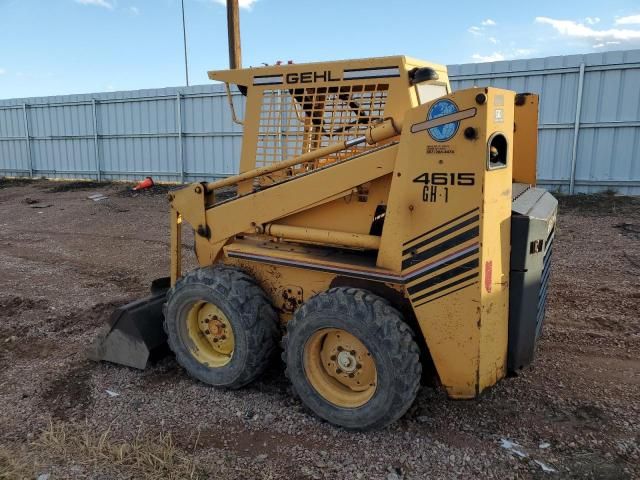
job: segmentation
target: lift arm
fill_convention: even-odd
[[[398,135],[401,131],[401,126],[390,119],[372,127],[361,137],[331,145],[270,166],[258,168],[226,179],[206,184],[192,184],[169,195],[172,213],[171,222],[185,221],[194,227],[198,252],[205,252],[210,262],[214,261],[229,238],[242,233],[264,233],[264,225],[303,209],[309,208],[340,195],[347,195],[357,186],[393,172],[398,143],[392,143],[374,150],[289,178],[257,191],[252,192],[215,204],[215,191],[304,163],[321,158],[362,143],[374,144]],[[171,276],[173,283],[180,275],[180,239],[176,237],[181,230],[172,224],[171,232],[172,238]],[[370,244],[372,239],[357,239]]]

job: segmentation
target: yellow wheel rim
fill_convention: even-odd
[[[187,317],[187,331],[190,342],[189,349],[191,353],[198,361],[211,367],[222,367],[231,361],[235,345],[233,329],[226,315],[216,305],[205,302],[199,302],[191,307]]]
[[[360,340],[345,330],[332,328],[326,328],[315,332],[309,339],[305,345],[304,352],[304,367],[307,378],[315,390],[329,402],[339,407],[354,408],[364,405],[373,397],[377,387],[377,371],[374,359],[368,350]]]

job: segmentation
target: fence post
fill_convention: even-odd
[[[101,180],[101,166],[99,150],[98,126],[97,117],[97,103],[95,99],[92,99],[92,107],[93,127],[94,147],[94,151],[96,163],[96,171],[97,181],[100,182]]]
[[[577,157],[578,142],[580,127],[581,108],[582,104],[583,87],[585,71],[585,63],[580,63],[579,78],[577,94],[575,119],[574,124],[574,128],[572,152],[570,175],[569,194],[573,194],[574,192]]]
[[[178,161],[180,170],[180,182],[184,184],[185,176],[183,146],[182,117],[181,119],[181,95],[179,91],[176,95],[176,130],[178,137]]]
[[[23,103],[22,107],[23,111],[23,120],[24,130],[25,134],[24,135],[26,143],[27,151],[27,155],[29,171],[29,175],[32,179],[33,175],[33,165],[31,147],[30,138],[28,117],[27,108],[27,104]]]

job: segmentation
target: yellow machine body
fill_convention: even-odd
[[[472,88],[452,93],[445,67],[400,56],[210,72],[210,78],[235,85],[247,95],[245,112],[232,112],[244,129],[239,175],[211,183],[194,183],[171,193],[171,278],[173,285],[181,275],[181,228],[185,221],[194,229],[196,254],[200,267],[221,263],[239,266],[257,279],[286,325],[298,307],[315,295],[336,286],[351,286],[368,289],[409,312],[447,394],[453,398],[473,398],[506,375],[508,343],[512,199],[514,182],[535,185],[537,97],[494,88]],[[219,192],[235,185],[238,191],[235,197],[220,199]]]

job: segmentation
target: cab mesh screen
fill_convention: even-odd
[[[337,142],[362,136],[370,124],[382,120],[388,92],[388,84],[371,84],[367,85],[345,85],[333,87],[322,87],[264,90],[260,114],[256,158],[256,167],[270,165]],[[362,144],[339,152],[319,161],[320,164],[329,161],[340,160],[374,147],[370,145]]]

